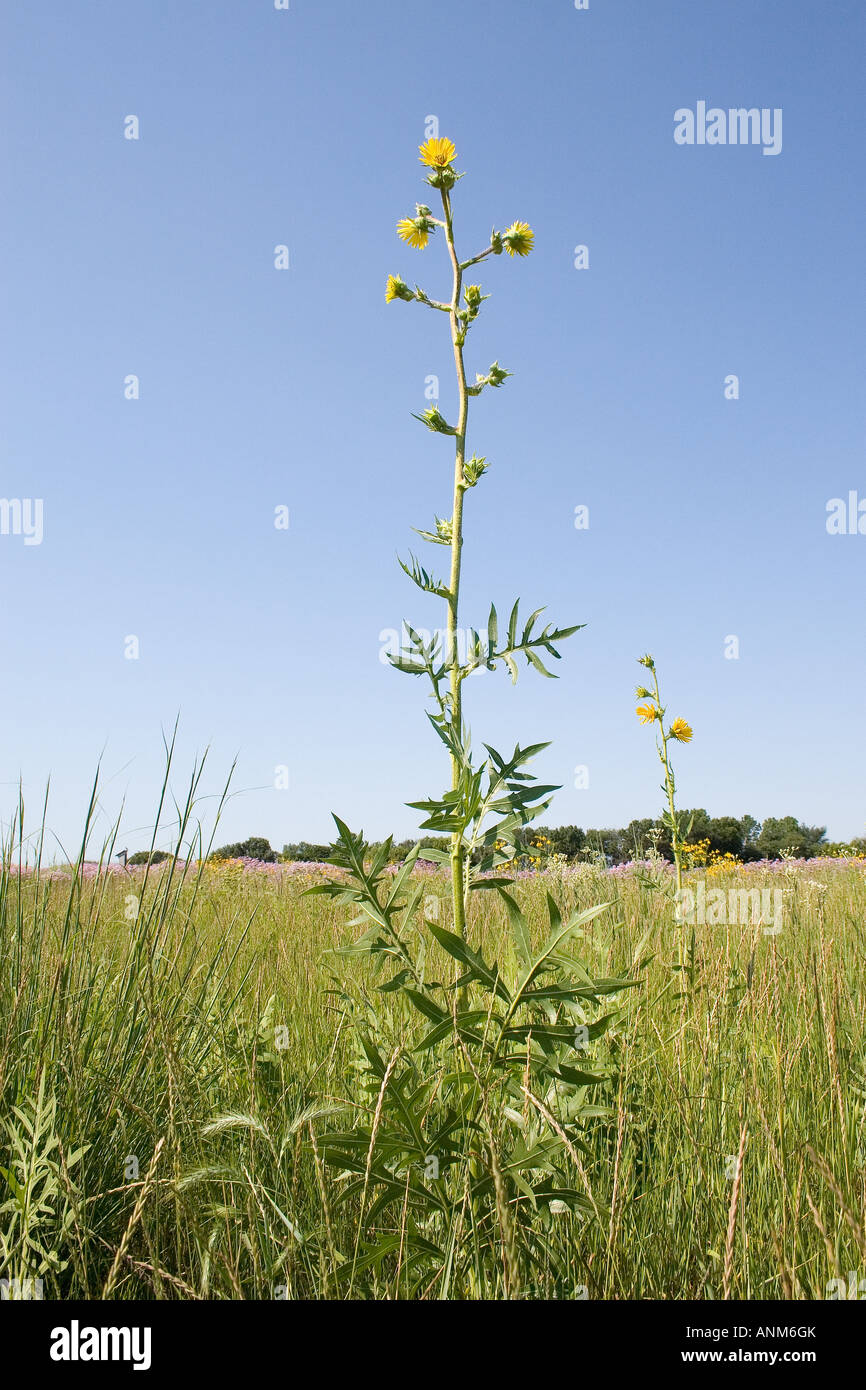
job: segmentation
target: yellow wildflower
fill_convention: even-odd
[[[693,738],[693,730],[686,720],[677,717],[670,726],[669,735],[681,743],[688,743]]]
[[[646,724],[650,723],[658,717],[658,712],[654,706],[649,704],[637,706],[636,713],[641,723]]]
[[[387,281],[385,298],[387,303],[397,299],[410,301],[416,297],[406,284],[399,276],[389,275]]]
[[[427,244],[433,225],[426,217],[420,217],[413,218],[402,218],[397,225],[397,232],[399,237],[415,249],[424,249]]]
[[[532,251],[534,243],[534,232],[526,222],[516,221],[502,234],[502,240],[509,255],[525,257]]]
[[[452,141],[444,137],[429,138],[420,148],[420,162],[433,169],[443,169],[450,165],[456,157],[456,150]]]

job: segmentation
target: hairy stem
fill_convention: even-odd
[[[446,237],[453,270],[452,298],[450,308],[450,322],[459,397],[459,413],[456,433],[449,592],[447,603],[447,666],[449,677],[451,726],[459,741],[462,734],[462,712],[461,679],[458,645],[459,599],[463,537],[462,524],[465,484],[464,480],[465,444],[469,405],[463,353],[461,321],[458,317],[462,284],[462,271],[455,248],[449,191],[442,189],[441,193],[444,215]],[[451,841],[451,861],[454,930],[464,937],[466,926],[466,874],[465,849],[461,834],[453,834]],[[458,787],[460,776],[460,765],[456,756],[451,753],[452,791]]]
[[[671,822],[671,846],[675,861],[677,892],[682,889],[682,851],[675,805],[675,781],[668,753],[668,740],[664,733],[663,723],[660,719],[660,730],[661,742],[658,749],[665,775],[665,785]],[[654,701],[656,707],[663,716],[664,710],[661,703],[657,671],[653,670],[654,690]]]
[[[668,739],[664,732],[663,722],[660,723],[661,741],[659,754],[665,773],[665,785],[671,822],[671,845],[675,864],[676,878],[677,904],[682,902],[681,894],[683,883],[683,853],[675,802],[675,780],[668,752]],[[691,985],[693,983],[694,959],[694,933],[689,950],[685,944],[684,927],[679,942],[679,960],[684,982],[688,970]],[[657,671],[653,670],[655,701],[656,707],[662,712]]]

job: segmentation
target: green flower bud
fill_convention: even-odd
[[[511,373],[499,367],[498,362],[495,362],[491,367],[487,376],[487,381],[490,386],[498,388]]]
[[[435,169],[429,174],[426,181],[432,187],[440,190],[449,191],[453,188],[459,176],[450,166]]]
[[[489,466],[484,457],[480,458],[474,455],[464,463],[463,470],[463,481],[465,487],[474,487],[485,472],[488,471]]]
[[[449,435],[456,435],[456,429],[448,424],[436,406],[431,406],[421,414],[413,414],[413,418],[424,424],[433,432]]]
[[[435,516],[435,532],[414,528],[417,534],[430,543],[442,545],[450,545],[452,541],[452,520]]]

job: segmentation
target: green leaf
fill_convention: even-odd
[[[531,964],[518,985],[514,998],[514,1005],[523,998],[532,982],[547,960],[568,937],[608,908],[610,904],[604,903],[589,908],[579,913],[572,914],[565,925],[561,924],[553,929],[540,953]]]
[[[498,621],[495,607],[492,603],[488,621],[488,639],[489,649],[491,656],[498,640]]]
[[[445,864],[450,863],[451,858],[450,851],[443,850],[431,847],[419,848],[418,858],[423,861],[428,862]]]
[[[525,645],[530,639],[532,629],[537,619],[545,609],[542,607],[532,613],[526,623],[524,628],[521,640],[521,645]]]
[[[586,1194],[576,1190],[562,1187],[559,1188],[543,1184],[535,1189],[536,1199],[549,1203],[555,1200],[562,1202],[571,1209],[580,1211],[588,1215],[596,1215],[596,1207]],[[599,1207],[599,1215],[606,1215],[605,1211]]]
[[[529,647],[525,647],[524,653],[528,661],[544,676],[551,679],[559,678],[551,672],[547,670],[535,652]]]
[[[395,908],[398,898],[412,871],[419,856],[420,845],[416,844],[409,852],[395,878],[386,903],[386,911]]]
[[[402,653],[395,654],[387,653],[388,660],[394,669],[406,674],[419,675],[424,674],[428,668],[424,662],[415,657],[407,656]]]
[[[388,993],[395,992],[403,987],[406,981],[413,978],[411,971],[404,969],[383,985],[378,986],[378,991],[382,993]]]
[[[458,1014],[456,1021],[449,1015],[429,1032],[414,1048],[415,1053],[428,1050],[449,1035],[454,1028],[465,1040],[477,1045],[481,1045],[483,1038],[473,1030],[477,1024],[487,1022],[488,1010],[465,1011]]]
[[[546,896],[551,932],[554,933],[558,931],[561,926],[561,914],[557,904],[550,893],[548,891]]]
[[[500,895],[505,903],[512,936],[521,964],[525,967],[529,966],[531,959],[531,947],[528,927],[524,916],[514,898],[505,889],[500,889]]]
[[[440,597],[447,598],[451,595],[446,583],[437,579],[422,567],[416,557],[410,552],[408,565],[398,556],[398,562],[401,568],[414,583],[423,591]]]
[[[501,1038],[525,1043],[530,1034],[533,1041],[542,1044],[546,1043],[552,1046],[559,1046],[566,1044],[573,1043],[578,1025],[572,1024],[561,1024],[547,1025],[539,1023],[528,1023],[511,1025],[502,1030]]]
[[[560,1063],[554,1074],[571,1085],[578,1086],[584,1086],[597,1085],[610,1079],[609,1074],[601,1074],[589,1072]]]
[[[451,1019],[449,1014],[428,995],[413,988],[405,988],[403,993],[425,1017],[438,1024],[447,1020],[450,1024]]]
[[[486,964],[481,956],[474,951],[462,937],[433,922],[428,922],[427,925],[431,933],[447,953],[466,967],[472,975],[502,997],[509,1001],[508,993],[497,972]]]

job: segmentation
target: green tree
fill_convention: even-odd
[[[615,828],[587,829],[584,858],[591,858],[601,853],[611,864],[623,862],[628,856],[624,846],[624,831]]]
[[[152,851],[148,850],[143,850],[136,852],[128,857],[127,862],[128,866],[136,866],[143,865],[149,862],[153,864],[158,864],[166,860],[170,857],[166,852],[156,850]]]
[[[265,862],[275,862],[277,857],[268,840],[262,837],[250,837],[244,841],[226,845],[215,850],[211,857],[217,859],[240,858],[244,857]]]
[[[783,851],[790,852],[799,857],[811,857],[819,853],[826,836],[826,827],[809,827],[799,822],[792,815],[779,818],[767,818],[763,823],[761,832],[755,844],[760,858],[780,858]]]
[[[651,818],[640,818],[632,820],[622,834],[623,847],[628,850],[628,857],[634,859],[641,859],[645,858],[658,836],[653,834],[658,828],[658,823]]]
[[[571,825],[553,828],[539,826],[536,831],[524,832],[523,838],[530,841],[539,836],[545,836],[550,842],[550,848],[553,853],[562,854],[571,859],[575,858],[583,850],[586,840],[585,832],[577,826]]]
[[[739,819],[729,816],[711,818],[709,825],[708,837],[710,841],[710,849],[723,854],[728,853],[741,857],[743,852],[743,825]]]
[[[305,842],[300,842],[293,844],[284,844],[279,858],[284,862],[326,862],[330,856],[331,850],[330,846]]]

